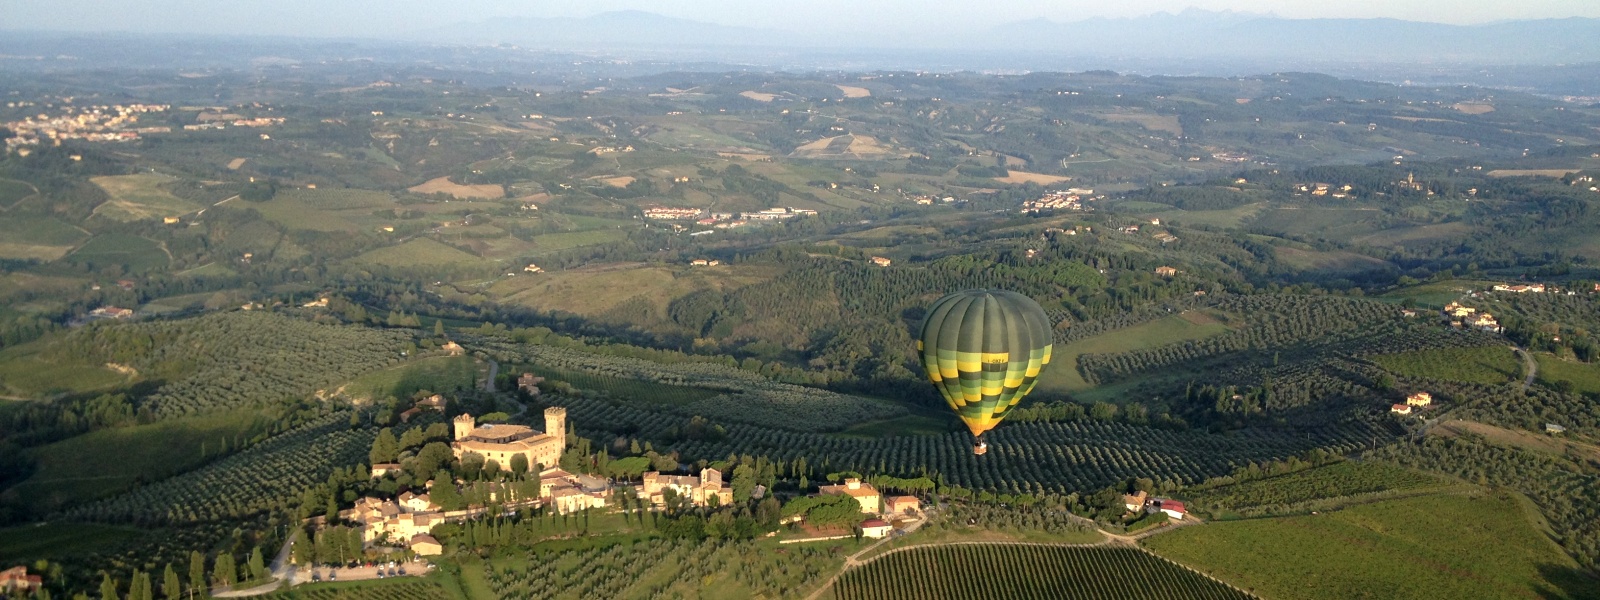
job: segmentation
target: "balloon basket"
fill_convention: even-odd
[[[973,448],[974,454],[980,456],[986,454],[987,450],[987,444],[981,441],[980,441],[975,444]]]

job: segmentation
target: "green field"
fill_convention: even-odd
[[[10,396],[37,399],[64,393],[76,393],[97,391],[111,388],[129,382],[127,376],[98,364],[45,359],[38,355],[39,346],[34,344],[13,347],[0,350],[0,389]]]
[[[940,435],[953,431],[964,431],[960,421],[950,416],[936,416],[920,414],[914,414],[893,418],[863,423],[844,430],[835,435],[850,437],[873,438],[932,435]]]
[[[1149,538],[1143,543],[1153,551],[1263,597],[1285,600],[1411,599],[1600,598],[1600,587],[1577,571],[1576,563],[1529,521],[1530,510],[1511,495],[1438,494],[1377,502],[1323,514],[1214,523],[1181,529]]]
[[[1471,348],[1446,348],[1373,356],[1369,359],[1397,375],[1489,384],[1507,383],[1517,378],[1522,361],[1510,348],[1502,346]]]
[[[599,229],[601,230],[579,231],[546,234],[534,236],[532,240],[535,255],[547,254],[567,249],[616,242],[624,239],[628,236],[625,231],[617,229]]]
[[[1402,288],[1383,294],[1382,298],[1399,301],[1408,298],[1414,299],[1420,308],[1441,309],[1450,302],[1457,300],[1472,290],[1483,290],[1490,286],[1491,282],[1470,280],[1447,280],[1421,284]]]
[[[50,261],[60,259],[90,235],[85,231],[52,217],[8,216],[6,226],[0,229],[0,258]]]
[[[1160,208],[1148,209],[1157,211],[1141,216],[1160,218],[1164,223],[1169,221],[1187,226],[1202,225],[1226,228],[1236,228],[1260,212],[1267,205],[1264,203],[1253,203],[1229,209],[1219,210],[1189,211],[1158,204]],[[1153,204],[1142,202],[1128,202],[1117,205],[1121,208],[1127,208],[1131,204]]]
[[[1053,598],[1132,600],[1247,599],[1251,596],[1137,549],[1124,547],[1093,548],[982,544],[909,549],[884,556],[844,573],[831,590],[834,600],[921,600],[983,598],[995,600]]]
[[[377,265],[400,268],[417,267],[435,267],[456,265],[465,266],[476,266],[488,263],[484,259],[456,248],[428,238],[416,238],[400,244],[371,250],[352,259],[353,263]]]
[[[1590,364],[1560,359],[1552,355],[1542,353],[1534,355],[1539,367],[1538,380],[1547,385],[1553,385],[1561,381],[1571,381],[1576,392],[1588,394],[1600,394],[1600,364]]]
[[[94,214],[109,219],[125,222],[181,216],[202,209],[200,205],[175,196],[162,187],[177,180],[166,176],[146,173],[133,175],[95,177],[91,180],[109,195],[110,199],[95,208]]]
[[[384,219],[371,214],[375,211],[396,206],[392,196],[385,192],[354,189],[329,189],[325,190],[290,189],[280,191],[273,199],[263,202],[232,201],[228,206],[255,209],[268,219],[291,229],[322,231],[371,231],[383,224],[393,224],[393,219]]]
[[[103,550],[110,545],[142,536],[145,532],[128,527],[83,523],[43,523],[0,530],[0,564],[14,565],[41,559],[76,556],[83,553]]]
[[[1355,461],[1351,460],[1279,476],[1187,493],[1190,509],[1208,512],[1214,520],[1236,512],[1291,511],[1301,508],[1307,503],[1320,500],[1356,501],[1363,496],[1380,493],[1394,493],[1443,487],[1449,483],[1437,477],[1385,463]]]
[[[719,395],[721,392],[694,387],[670,385],[637,379],[600,375],[579,371],[533,366],[511,371],[512,373],[531,372],[553,381],[563,381],[578,389],[585,390],[601,391],[617,398],[641,401],[654,404],[685,405]]]
[[[0,179],[0,208],[9,208],[24,199],[36,193],[35,189],[32,185],[25,182],[7,179]]]
[[[1230,328],[1206,315],[1185,313],[1079,340],[1064,346],[1057,346],[1053,351],[1052,361],[1041,374],[1035,392],[1073,393],[1087,390],[1094,387],[1083,379],[1077,368],[1078,357],[1083,354],[1107,354],[1149,348],[1184,341],[1201,339],[1224,333]]]
[[[465,356],[450,357],[433,357],[416,360],[388,369],[367,374],[357,378],[344,388],[345,394],[353,398],[381,399],[386,397],[407,398],[421,389],[439,392],[473,387],[478,379],[478,370],[473,358]]]
[[[67,439],[32,450],[38,469],[30,478],[8,490],[6,495],[26,498],[38,508],[52,508],[115,494],[139,481],[155,481],[194,467],[220,452],[225,439],[230,447],[237,448],[254,436],[268,430],[271,421],[256,411],[241,411],[157,422],[153,424],[105,429]],[[109,470],[105,465],[117,465]]]
[[[119,233],[105,233],[94,237],[66,257],[71,261],[93,265],[96,269],[109,265],[122,265],[131,273],[141,273],[164,268],[169,264],[169,258],[158,243],[142,237]]]

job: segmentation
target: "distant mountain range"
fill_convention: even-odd
[[[1480,63],[1493,64],[1557,64],[1600,61],[1600,19],[1580,18],[1514,21],[1468,26],[1384,19],[1289,19],[1269,15],[1194,10],[1120,19],[1099,18],[1065,23],[1039,19],[1015,22],[984,30],[926,35],[807,32],[727,26],[636,11],[610,12],[583,18],[506,18],[445,26],[404,36],[409,40],[467,44],[500,43],[554,50],[661,49],[752,47],[834,51],[916,49],[1017,53],[1024,52],[1139,59],[1281,59],[1286,60]]]

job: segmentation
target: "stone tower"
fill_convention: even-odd
[[[461,414],[453,420],[454,440],[461,440],[469,436],[471,432],[475,429],[475,418],[469,414]]]
[[[565,443],[566,433],[566,418],[567,412],[565,408],[559,407],[551,407],[544,410],[545,422],[545,433]]]

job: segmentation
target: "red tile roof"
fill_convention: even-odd
[[[864,520],[861,524],[862,529],[878,527],[888,527],[890,524],[880,519],[873,518],[873,519]]]

